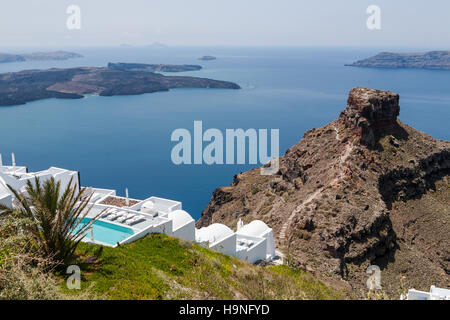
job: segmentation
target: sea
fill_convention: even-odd
[[[225,129],[278,129],[280,153],[299,142],[305,131],[322,126],[338,117],[345,107],[349,91],[354,87],[361,86],[392,91],[400,94],[400,120],[438,139],[450,140],[450,71],[401,69],[376,69],[349,67],[343,65],[377,54],[387,48],[263,47],[148,47],[71,48],[66,50],[82,54],[84,58],[61,61],[40,61],[0,64],[0,73],[32,69],[62,68],[80,66],[106,66],[108,62],[124,62],[178,64],[198,64],[204,67],[200,70],[175,74],[232,81],[240,85],[242,90],[212,89],[177,89],[164,92],[131,96],[100,97],[92,95],[76,100],[48,99],[10,107],[0,107],[0,151],[5,165],[10,163],[10,153],[14,151],[17,165],[25,165],[32,171],[43,170],[51,166],[80,171],[82,185],[117,190],[118,195],[124,195],[127,187],[131,198],[144,199],[151,195],[181,201],[184,209],[197,220],[210,200],[214,189],[231,184],[234,175],[258,166],[253,164],[213,165],[202,164],[176,165],[171,161],[171,152],[176,143],[170,140],[174,129],[183,128],[193,133],[194,120],[202,121],[203,129],[216,128],[225,134]],[[213,55],[218,59],[210,61],[197,60],[204,55]],[[29,47],[17,53],[35,51]],[[3,48],[3,52],[16,53]],[[420,51],[419,47],[410,51]]]

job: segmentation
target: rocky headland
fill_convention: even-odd
[[[408,68],[423,69],[446,70],[450,70],[450,51],[430,51],[432,52],[420,53],[399,53],[383,52],[369,58],[355,62],[351,64],[347,64],[346,66],[378,68]]]
[[[178,72],[197,71],[203,68],[199,65],[183,65],[161,64],[151,64],[129,63],[108,63],[108,67],[109,69],[125,71],[133,71],[156,72]]]
[[[236,175],[231,186],[216,189],[209,204],[203,211],[197,227],[216,222],[225,223],[234,229],[239,218],[246,222],[260,218],[274,229],[277,246],[292,266],[303,268],[330,284],[358,295],[366,293],[367,267],[374,264],[381,268],[383,290],[397,299],[402,286],[428,291],[431,285],[448,287],[450,277],[450,142],[437,140],[403,123],[397,118],[400,112],[399,95],[387,91],[373,90],[359,87],[351,90],[346,107],[341,113],[338,119],[320,128],[307,131],[299,143],[288,149],[280,159],[280,170],[275,176],[262,176],[259,168]]]
[[[164,91],[176,88],[209,88],[240,89],[240,86],[232,82],[215,80],[205,78],[182,76],[167,76],[147,70],[161,69],[184,70],[193,66],[177,66],[157,65],[129,64],[109,64],[110,67],[83,67],[63,69],[56,68],[45,70],[29,70],[0,74],[0,106],[9,106],[23,104],[27,102],[50,98],[76,99],[82,98],[87,94],[93,94],[103,96],[128,95],[134,95]]]
[[[65,60],[84,57],[81,55],[76,53],[63,51],[56,51],[54,52],[38,52],[27,54],[16,54],[0,53],[0,63],[22,62],[23,61],[34,61],[57,60]]]

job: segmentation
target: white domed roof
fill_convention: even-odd
[[[225,238],[234,233],[232,229],[225,225],[223,224],[215,223],[205,227],[196,230],[196,237],[197,241],[202,242],[208,242],[213,243]]]
[[[158,215],[158,211],[155,203],[151,200],[144,202],[141,207],[140,211],[151,215],[154,217]]]
[[[250,223],[241,227],[237,232],[239,234],[260,237],[269,229],[270,229],[263,221],[259,220],[255,220]]]
[[[169,212],[167,217],[171,220],[173,221],[173,230],[177,230],[177,229],[194,220],[191,216],[190,214],[183,210],[174,210],[176,211]]]
[[[148,200],[150,201],[147,201],[142,204],[142,208],[153,209],[155,209],[155,204],[152,200]]]

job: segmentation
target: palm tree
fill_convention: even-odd
[[[88,214],[92,206],[88,207],[92,195],[85,196],[86,188],[81,189],[78,193],[78,187],[72,184],[72,178],[62,194],[60,194],[61,184],[60,180],[57,183],[53,177],[41,183],[38,177],[36,177],[33,185],[29,179],[27,182],[26,189],[26,196],[22,191],[18,191],[8,185],[15,198],[13,208],[0,204],[0,217],[8,214],[15,213],[22,218],[27,218],[36,222],[29,225],[24,232],[27,232],[31,239],[34,240],[41,250],[44,256],[52,258],[55,262],[67,265],[75,258],[75,250],[87,231],[91,228],[92,224],[97,220],[101,212],[87,223],[83,225],[82,221]]]

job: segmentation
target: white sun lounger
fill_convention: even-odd
[[[124,222],[128,225],[133,225],[146,220],[145,219],[145,218],[141,216],[137,216],[135,217],[127,220]]]
[[[120,217],[116,220],[117,222],[124,223],[124,221],[132,218],[135,217],[135,214],[131,213],[127,214],[125,214]]]
[[[111,221],[116,219],[122,215],[120,212],[116,212],[118,213],[114,213],[110,215],[107,217],[105,218]]]
[[[110,208],[106,209],[104,213],[101,216],[101,218],[105,218],[110,215],[117,212],[117,209],[113,208]]]
[[[105,218],[111,214],[110,212],[106,211],[102,213],[101,218]]]
[[[116,212],[117,216],[115,220],[117,221],[119,219],[124,218],[127,214],[127,212],[122,210]]]

